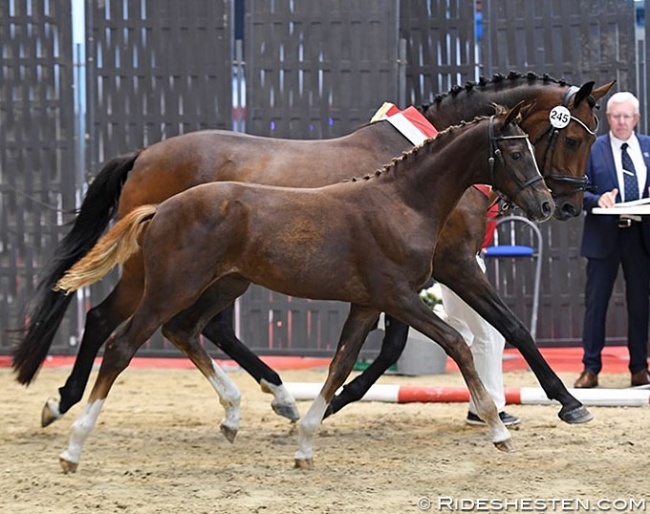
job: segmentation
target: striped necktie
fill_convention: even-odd
[[[636,172],[633,162],[627,151],[628,143],[623,143],[621,146],[621,153],[624,182],[624,197],[626,202],[636,200],[639,198],[638,183]]]

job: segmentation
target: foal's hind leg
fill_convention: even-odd
[[[64,473],[75,472],[77,469],[84,443],[94,428],[104,403],[113,384],[118,376],[128,365],[138,349],[154,332],[158,325],[153,323],[135,326],[133,317],[120,326],[110,337],[107,341],[104,355],[97,378],[86,405],[72,426],[68,447],[60,456],[60,462]]]
[[[207,337],[219,348],[234,360],[259,383],[263,392],[272,394],[274,398],[271,404],[272,408],[278,415],[283,416],[295,422],[300,418],[298,409],[294,399],[283,384],[279,375],[266,364],[236,337],[232,326],[233,304],[219,313],[209,321],[203,330],[203,334]]]
[[[295,466],[302,468],[310,468],[313,464],[313,438],[322,420],[328,404],[337,390],[345,381],[351,372],[365,338],[376,322],[379,315],[377,310],[352,304],[341,334],[336,353],[330,364],[328,376],[319,394],[314,401],[307,413],[298,424],[299,430],[299,448],[295,455]]]

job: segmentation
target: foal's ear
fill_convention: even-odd
[[[510,109],[506,113],[503,125],[505,127],[514,122],[518,121],[521,110],[524,105],[524,101],[521,101]]]

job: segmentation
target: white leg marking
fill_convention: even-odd
[[[60,456],[60,458],[73,463],[79,462],[84,443],[92,431],[105,401],[106,400],[97,400],[86,405],[72,426],[72,429],[68,447]]]
[[[241,394],[238,388],[221,368],[212,360],[213,375],[207,377],[220,398],[220,402],[225,410],[225,419],[221,424],[231,429],[237,431],[240,423],[240,406]]]
[[[299,442],[299,448],[295,455],[295,459],[300,460],[308,460],[313,458],[313,437],[320,425],[327,407],[327,404],[323,396],[319,393],[307,413],[298,424]]]
[[[46,403],[47,407],[49,410],[53,419],[57,420],[62,417],[62,415],[59,410],[60,402],[53,398],[49,398]]]
[[[295,400],[286,387],[282,384],[278,386],[270,383],[262,378],[260,385],[263,392],[271,393],[274,397],[274,399],[271,404],[274,411],[278,414],[286,417],[294,421],[300,418],[299,413]]]
[[[496,443],[508,440],[512,437],[510,433],[503,423],[499,419],[499,422],[495,426],[491,427],[492,441],[494,443]]]

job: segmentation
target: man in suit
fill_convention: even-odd
[[[587,258],[584,323],[582,340],[584,369],[575,384],[575,388],[590,388],[598,386],[598,375],[602,368],[601,353],[605,343],[605,324],[607,309],[619,268],[623,269],[625,284],[628,324],[629,367],[632,386],[650,384],[647,361],[648,328],[650,301],[650,219],[643,217],[591,214],[594,207],[610,208],[616,203],[648,197],[650,182],[650,136],[635,134],[634,130],[639,120],[639,101],[630,92],[620,92],[613,95],[607,103],[607,119],[610,129],[608,134],[598,137],[592,148],[587,166],[587,175],[590,184],[596,188],[596,192],[585,192],[584,198],[585,220],[581,251],[581,255]]]

